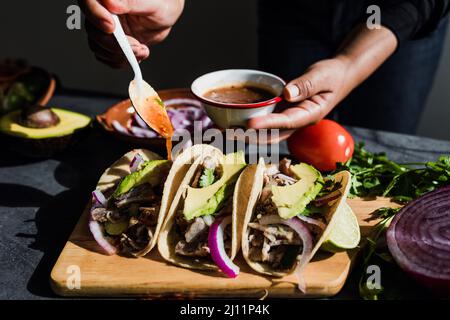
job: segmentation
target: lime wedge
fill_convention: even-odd
[[[360,228],[356,217],[349,205],[346,203],[338,212],[334,213],[337,214],[337,220],[326,240],[321,244],[321,249],[333,253],[355,248],[359,244],[360,240]]]

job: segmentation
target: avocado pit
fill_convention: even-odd
[[[58,125],[61,121],[58,115],[54,111],[49,108],[45,108],[41,106],[35,105],[36,106],[31,106],[23,109],[20,115],[19,119],[19,123],[24,126],[30,128],[41,129],[54,127]]]

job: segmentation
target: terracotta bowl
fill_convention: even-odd
[[[119,122],[122,126],[126,127],[132,116],[131,101],[128,99],[121,101],[112,106],[103,114],[96,116],[97,123],[110,135],[125,142],[135,145],[163,150],[165,147],[165,141],[162,137],[150,138],[143,138],[127,135],[114,130],[112,123],[115,120]],[[170,100],[174,101],[179,100],[180,104],[173,103],[167,108],[181,108],[185,106],[183,102],[184,99],[196,100],[198,104],[200,101],[193,95],[189,89],[185,88],[178,89],[161,90],[158,93],[162,100],[166,102]],[[278,137],[272,137],[269,135],[265,141],[250,141],[245,137],[236,137],[236,140],[244,140],[248,143],[265,143],[269,144],[273,143],[277,143],[286,139],[292,134],[293,130],[282,130]]]

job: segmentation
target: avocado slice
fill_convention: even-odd
[[[126,176],[120,183],[117,187],[113,195],[114,198],[116,198],[123,194],[127,193],[129,191],[133,188],[143,184],[148,183],[153,187],[158,185],[161,181],[161,172],[171,163],[167,160],[150,160],[143,163],[140,169]]]
[[[314,199],[323,187],[323,178],[320,172],[313,167],[304,163],[303,163],[289,167],[296,176],[300,180],[290,186],[272,186],[272,200],[277,207],[279,216],[284,219],[289,219],[303,212],[308,204]]]
[[[5,134],[12,136],[21,137],[35,140],[40,139],[60,137],[72,134],[78,129],[86,127],[90,124],[91,118],[82,114],[66,110],[56,108],[52,108],[52,111],[60,118],[60,122],[55,126],[47,128],[30,128],[20,124],[20,117],[21,111],[14,111],[7,114],[0,118],[0,131]]]
[[[127,230],[128,226],[128,221],[124,221],[115,223],[108,221],[104,224],[105,230],[109,235],[114,236],[120,235]]]
[[[219,210],[224,202],[232,193],[234,189],[234,185],[240,173],[246,165],[244,154],[243,152],[236,152],[224,156],[221,162],[223,172],[221,178],[212,184],[204,188],[193,188],[189,186],[187,187],[183,213],[186,220],[190,220],[196,217],[213,214]]]

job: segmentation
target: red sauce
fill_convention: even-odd
[[[166,139],[166,144],[167,154],[168,160],[173,160],[171,159],[172,147],[172,138],[174,130],[163,103],[159,98],[147,97],[142,107],[143,108],[139,108],[139,114],[147,124],[164,138]]]
[[[213,89],[205,93],[204,96],[207,99],[222,103],[243,104],[248,104],[261,102],[269,100],[276,96],[271,92],[269,90],[254,86],[245,84],[243,85],[236,85],[224,87]]]

